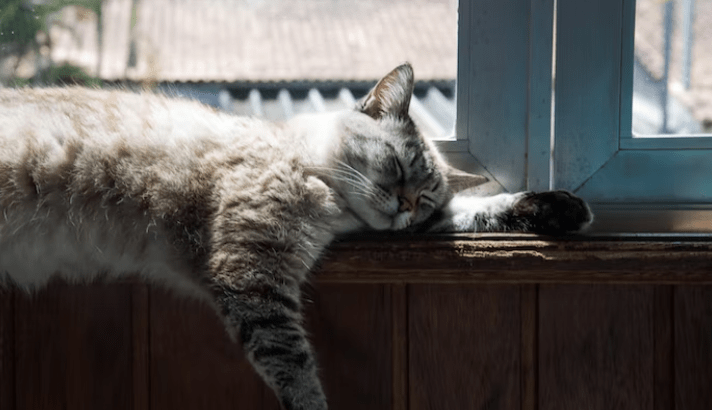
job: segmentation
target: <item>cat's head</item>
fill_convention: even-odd
[[[413,69],[406,63],[396,68],[379,81],[367,95],[357,103],[355,110],[340,116],[335,129],[337,138],[325,163],[328,167],[331,184],[345,199],[351,212],[371,228],[378,230],[400,230],[424,221],[450,200],[455,192],[487,182],[485,177],[466,173],[450,167],[437,151],[434,144],[422,135],[409,115],[409,107],[414,87]]]

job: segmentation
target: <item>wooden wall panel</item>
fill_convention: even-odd
[[[384,285],[338,284],[317,284],[315,289],[307,293],[306,308],[307,326],[311,333],[317,353],[322,379],[330,408],[343,410],[358,409],[387,410],[392,408],[392,365],[393,357],[391,304],[392,300],[391,287]]]
[[[520,409],[520,288],[515,286],[441,285],[411,285],[409,290],[410,384],[410,408],[414,410],[465,409],[490,409],[509,410]]]
[[[132,286],[131,300],[132,304],[132,353],[133,405],[132,410],[150,410],[150,358],[149,299],[149,290],[147,285],[143,283],[137,283]]]
[[[675,347],[674,364],[674,372],[675,410],[706,410],[712,408],[712,286],[680,286],[674,292],[674,343]]]
[[[4,288],[0,285],[0,409],[15,410],[15,376],[14,333],[14,290],[11,288]]]
[[[653,377],[654,398],[653,410],[673,410],[673,298],[673,286],[667,285],[654,285],[653,316],[654,372]]]
[[[538,291],[538,285],[525,284],[520,286],[521,336],[521,373],[520,377],[521,383],[521,410],[537,410],[538,400]]]
[[[160,289],[150,291],[150,388],[151,410],[198,409],[263,409],[264,385],[245,358],[239,343],[230,340],[220,320],[212,308],[201,302],[176,296]]]
[[[330,409],[490,409],[545,410],[571,409],[604,410],[695,410],[712,408],[712,293],[707,242],[677,249],[677,242],[638,244],[640,252],[616,245],[615,257],[630,253],[627,264],[609,256],[613,245],[571,241],[556,253],[557,242],[530,251],[542,261],[532,273],[512,268],[522,265],[511,259],[521,253],[512,241],[505,241],[498,266],[491,242],[468,241],[463,247],[427,257],[430,245],[411,249],[411,241],[400,245],[407,253],[383,250],[389,259],[383,264],[375,253],[338,250],[342,273],[326,271],[306,293],[306,323],[314,341]],[[277,401],[248,364],[238,344],[229,340],[216,314],[206,305],[133,282],[71,287],[57,282],[30,296],[15,290],[0,289],[0,410],[87,409],[211,409],[280,410]],[[582,255],[596,259],[607,268],[603,276],[586,261],[587,272],[573,271]],[[476,269],[460,264],[465,255],[490,249]],[[572,248],[578,249],[569,262],[556,262]],[[372,257],[374,265],[366,268],[358,257]],[[655,247],[655,259],[639,257]],[[687,264],[689,257],[700,263],[693,269]],[[642,266],[654,269],[641,276]],[[502,284],[513,278],[524,282]],[[670,269],[673,262],[686,268]],[[397,246],[387,240],[379,246]],[[477,276],[478,269],[490,276]]]
[[[408,307],[408,285],[404,284],[397,284],[390,287],[391,292],[392,344],[393,359],[392,362],[392,379],[393,395],[392,410],[407,410],[409,406],[409,362]]]
[[[588,409],[593,410],[646,410],[653,407],[653,359],[654,355],[653,326],[653,288],[648,286],[562,285],[542,285],[540,289],[539,348],[539,410],[552,410]]]
[[[63,284],[55,284],[31,296],[17,294],[16,304],[16,401],[18,410],[67,409],[126,409],[132,406],[132,394],[131,286],[127,285],[68,286]]]

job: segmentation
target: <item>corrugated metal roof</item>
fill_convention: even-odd
[[[234,114],[259,117],[275,121],[284,121],[300,113],[333,111],[352,108],[357,100],[364,96],[373,84],[357,84],[325,85],[321,83],[284,85],[260,84],[252,87],[226,88],[217,85],[199,84],[173,84],[160,85],[158,90],[169,95],[176,95],[196,99]],[[455,109],[454,81],[449,84],[425,82],[418,82],[410,106],[410,114],[414,121],[425,136],[431,138],[446,138],[454,135]]]
[[[312,0],[243,1],[237,0],[136,0],[135,10],[133,0],[106,0],[103,7],[104,42],[99,76],[106,80],[119,80],[171,82],[207,82],[334,81],[368,81],[377,79],[403,61],[409,61],[416,67],[418,79],[426,80],[450,80],[456,77],[457,31],[457,12],[451,0],[332,1]],[[94,75],[97,69],[96,20],[80,20],[65,12],[79,36],[70,34],[67,29],[54,28],[53,60],[58,63],[67,62],[84,67]]]

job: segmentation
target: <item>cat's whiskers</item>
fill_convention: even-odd
[[[314,166],[309,168],[311,168],[328,171],[330,178],[336,181],[343,182],[355,189],[352,193],[368,198],[372,198],[373,196],[379,194],[374,184],[359,172],[345,164],[344,165],[349,168],[344,169],[329,167],[322,167]]]
[[[332,176],[332,179],[343,182],[349,185],[355,189],[354,193],[359,194],[366,196],[372,196],[375,192],[369,187],[365,186],[358,181],[355,181],[349,178]]]
[[[375,184],[367,177],[357,170],[348,164],[340,160],[337,160],[339,166],[341,171],[346,173],[352,177],[356,177],[358,181],[362,184],[361,188],[365,188],[365,192],[366,192],[371,196],[378,196],[384,194],[384,190]]]
[[[328,171],[330,177],[335,178],[335,173],[343,177],[348,177],[351,181],[363,184],[364,183],[371,185],[373,184],[364,176],[357,171],[352,169],[345,169],[329,167],[321,167],[315,166],[310,168],[318,169]]]
[[[345,162],[341,160],[337,160],[338,166],[343,170],[351,174],[352,175],[357,177],[364,182],[370,185],[374,185],[373,184],[370,179],[369,179],[359,171],[354,168]]]

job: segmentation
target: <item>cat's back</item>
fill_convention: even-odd
[[[286,149],[276,126],[254,119],[227,115],[196,102],[147,93],[90,89],[78,88],[18,89],[0,90],[0,184],[0,198],[55,188],[62,184],[75,184],[65,188],[82,190],[81,184],[120,185],[127,194],[144,195],[151,184],[154,189],[162,185],[206,185],[216,171],[228,163],[233,165],[254,162],[268,163],[282,157]]]
[[[103,90],[75,87],[62,88],[0,89],[0,160],[7,162],[17,158],[20,152],[29,155],[38,152],[50,153],[58,148],[88,150],[103,150],[109,155],[112,147],[121,155],[128,147],[133,153],[150,152],[157,154],[170,151],[171,157],[176,158],[187,152],[194,158],[210,151],[216,152],[231,149],[248,154],[251,146],[268,143],[278,137],[273,126],[265,122],[244,117],[231,116],[194,101],[145,92],[137,93],[118,90]]]
[[[279,126],[259,120],[225,114],[196,102],[151,94],[76,88],[0,89],[0,258],[0,271],[25,271],[27,276],[43,270],[43,277],[49,275],[57,264],[79,269],[63,259],[67,255],[77,255],[97,262],[86,266],[85,271],[119,268],[127,270],[145,266],[145,261],[158,254],[179,256],[181,249],[193,252],[208,247],[206,231],[216,211],[232,192],[261,192],[268,188],[277,193],[286,192],[287,182],[306,187],[306,179],[301,180],[299,149],[291,145]],[[165,270],[171,259],[167,255],[155,271]],[[262,193],[263,203],[275,202],[267,191]],[[276,186],[257,182],[266,181],[272,173]],[[286,181],[279,169],[288,171],[292,181]],[[188,247],[170,250],[177,241]],[[37,261],[35,267],[25,266],[27,260]],[[38,265],[47,262],[42,270]]]

